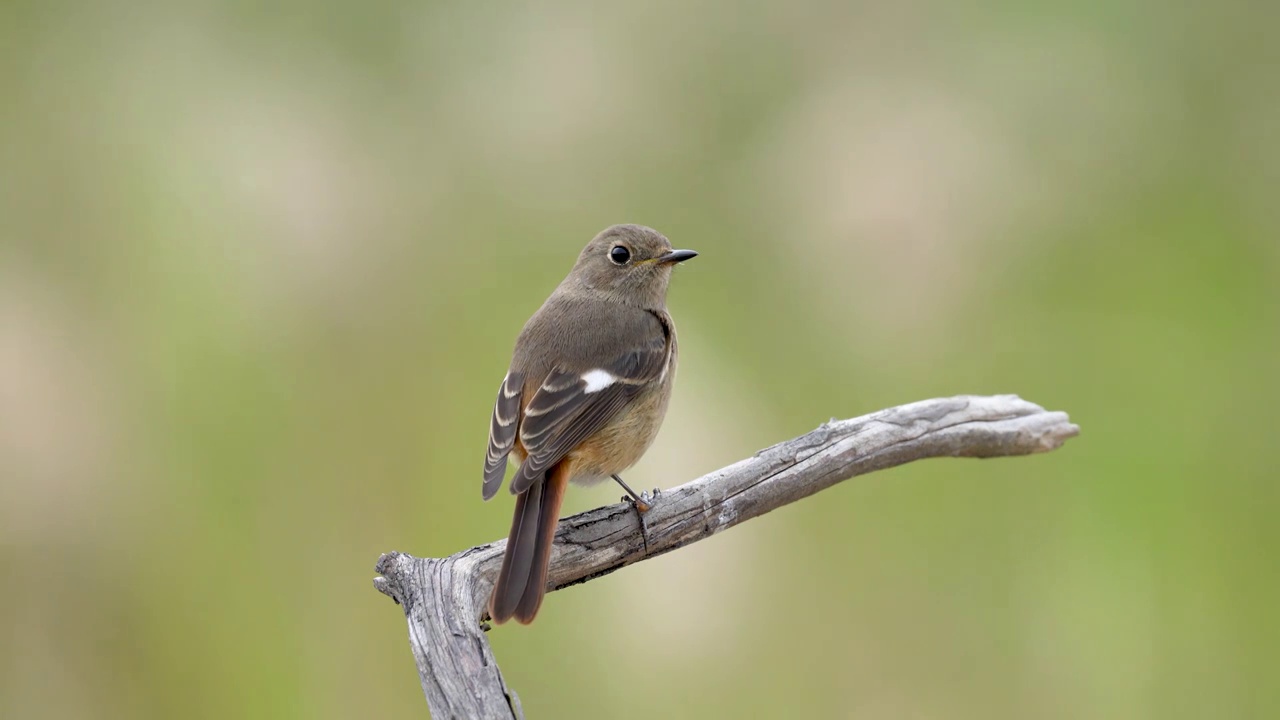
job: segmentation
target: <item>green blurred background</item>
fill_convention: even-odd
[[[1280,341],[1280,117],[1274,4],[841,2],[596,4],[279,2],[49,3],[9,0],[0,14],[0,718],[342,718],[426,716],[400,610],[370,587],[379,552],[441,555],[506,535],[511,499],[480,502],[480,468],[491,404],[515,335],[595,232],[616,221],[650,224],[703,256],[678,271],[669,301],[682,333],[682,370],[664,433],[628,479],[635,487],[673,486],[824,422],[930,396],[1009,392],[1072,415],[1084,433],[1059,452],[1027,459],[924,462],[851,482],[705,542],[550,597],[535,624],[492,632],[496,654],[531,718],[1271,718],[1280,714],[1280,539],[1274,426]],[[614,487],[573,492],[567,513],[618,500]]]

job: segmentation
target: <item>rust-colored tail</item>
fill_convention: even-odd
[[[500,624],[513,617],[522,624],[529,624],[536,616],[546,589],[548,565],[559,512],[569,481],[569,462],[561,461],[548,470],[544,478],[532,484],[529,489],[517,496],[512,526],[505,551],[502,565],[489,602],[489,614],[495,624]]]

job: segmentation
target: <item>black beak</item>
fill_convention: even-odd
[[[655,259],[657,263],[679,263],[695,257],[699,254],[692,250],[674,250]]]

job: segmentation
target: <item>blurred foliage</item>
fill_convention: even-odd
[[[617,221],[648,223],[703,255],[676,274],[671,300],[685,352],[670,417],[654,449],[627,478],[635,487],[672,486],[823,422],[935,395],[1012,392],[1072,416],[1084,433],[1059,453],[1021,460],[927,462],[856,481],[687,549],[550,597],[535,625],[494,631],[495,650],[530,717],[1263,718],[1280,714],[1278,502],[1273,432],[1280,339],[1280,96],[1274,83],[1276,6],[1253,3],[938,3],[645,4],[125,2],[75,5],[12,0],[0,6],[0,672],[0,718],[334,718],[426,715],[399,611],[369,585],[380,551],[438,555],[506,535],[510,499],[480,502],[479,472],[491,402],[515,335],[595,231]],[[617,500],[614,488],[574,491],[569,512]]]

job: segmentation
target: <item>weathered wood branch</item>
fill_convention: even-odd
[[[606,506],[560,520],[548,577],[551,591],[597,578],[630,564],[668,552],[815,493],[848,478],[930,457],[991,457],[1024,455],[1054,450],[1080,431],[1063,412],[1049,412],[1016,396],[962,396],[921,401],[852,419],[831,421],[809,433],[762,450],[753,456],[662,493],[643,517],[627,502]],[[405,610],[413,655],[433,718],[504,718],[523,717],[516,695],[505,683],[485,635],[482,614],[506,544],[503,540],[463,550],[447,558],[418,558],[395,552],[383,555],[376,565],[375,587],[398,602]]]

